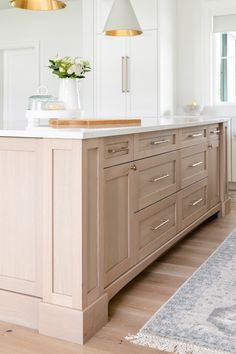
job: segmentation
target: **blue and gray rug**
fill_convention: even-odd
[[[136,336],[132,336],[125,338],[134,343],[140,345],[157,349],[167,352],[181,354],[229,354],[236,353],[236,231],[234,231],[215,252],[152,318],[140,331]]]

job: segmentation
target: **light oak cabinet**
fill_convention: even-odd
[[[208,207],[210,208],[216,205],[220,200],[220,148],[219,131],[219,127],[214,125],[214,129],[210,129],[209,135],[208,152]]]
[[[83,344],[108,321],[108,302],[115,294],[167,250],[194,228],[211,216],[218,213],[223,217],[231,207],[227,189],[227,164],[226,151],[227,123],[220,123],[201,127],[157,131],[119,136],[84,139],[50,139],[0,138],[0,301],[1,305],[0,320],[19,324],[36,329],[42,334]]]
[[[104,175],[104,258],[104,278],[105,286],[108,285],[133,265],[133,229],[132,217],[133,213],[133,172],[131,164],[124,164],[124,165],[112,167],[105,170]]]
[[[105,139],[104,144],[104,230],[105,286],[109,288],[116,280],[141,261],[163,247],[176,238],[178,234],[197,225],[203,217],[216,212],[225,197],[220,195],[221,176],[220,171],[220,153],[221,149],[220,136],[223,140],[223,126],[215,125],[139,134],[127,136]],[[112,167],[106,168],[107,164]]]

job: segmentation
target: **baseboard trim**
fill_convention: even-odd
[[[42,299],[34,297],[12,292],[3,290],[0,290],[0,321],[7,322],[27,327],[34,329],[38,329],[38,322],[39,324],[38,313],[39,304]]]
[[[108,298],[107,294],[105,294],[83,311],[73,309],[45,303],[40,303],[39,308],[39,333],[45,335],[72,342],[79,344],[83,344],[108,322]]]

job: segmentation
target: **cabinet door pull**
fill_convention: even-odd
[[[213,149],[213,144],[209,144],[208,147],[209,149]]]
[[[203,161],[198,161],[200,162],[195,163],[189,166],[192,167],[194,167],[192,168],[199,166],[203,164]]]
[[[192,207],[196,206],[203,201],[203,198],[200,198],[200,199],[190,204],[190,206],[194,206]]]
[[[152,141],[150,144],[155,146],[158,145],[166,143],[169,143],[171,141],[167,139],[167,140]]]
[[[136,171],[137,171],[137,166],[134,164],[132,164],[130,168],[131,170]]]
[[[220,133],[220,130],[214,130],[216,131],[211,131],[210,134],[215,134],[213,135],[218,134]]]
[[[203,135],[203,133],[196,133],[188,136],[191,138],[195,138],[204,136]]]
[[[130,57],[128,56],[126,56],[126,92],[129,93],[130,93]]]
[[[164,219],[161,223],[160,225],[159,223],[159,225],[155,227],[151,227],[152,232],[153,231],[156,231],[160,228],[169,223],[171,221],[168,219]]]
[[[168,174],[155,178],[151,179],[150,182],[154,182],[155,183],[164,179],[168,178],[170,175]]]
[[[123,152],[127,151],[128,153],[129,149],[130,148],[122,147],[118,149],[108,149],[108,153],[113,154],[121,152]]]
[[[122,93],[126,93],[126,64],[125,66],[126,59],[123,55],[121,59],[122,61],[121,65],[122,67]]]

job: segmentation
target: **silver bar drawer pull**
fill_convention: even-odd
[[[189,166],[192,167],[194,167],[192,168],[197,167],[203,164],[203,161],[198,161],[200,162],[195,163]]]
[[[122,147],[118,149],[108,149],[108,153],[113,154],[121,152],[126,152],[127,151],[128,153],[129,149],[130,148]]]
[[[122,93],[126,93],[126,68],[125,61],[126,63],[126,58],[124,56],[121,58],[121,62],[122,78]]]
[[[167,139],[167,140],[152,141],[150,144],[155,146],[156,145],[165,144],[163,143],[168,143],[171,141]]]
[[[157,182],[165,179],[169,177],[171,175],[167,174],[156,178],[151,179],[150,182]]]
[[[195,206],[196,206],[203,201],[203,198],[200,198],[200,199],[196,201],[191,204],[190,205],[194,207]]]
[[[204,136],[203,135],[203,133],[196,133],[188,136],[191,138],[195,138]]]
[[[170,220],[168,219],[164,219],[161,223],[160,225],[159,223],[159,225],[155,227],[151,227],[152,232],[153,231],[156,231],[170,222]]]
[[[216,131],[211,131],[210,134],[219,134],[220,132],[220,130],[214,130]]]

